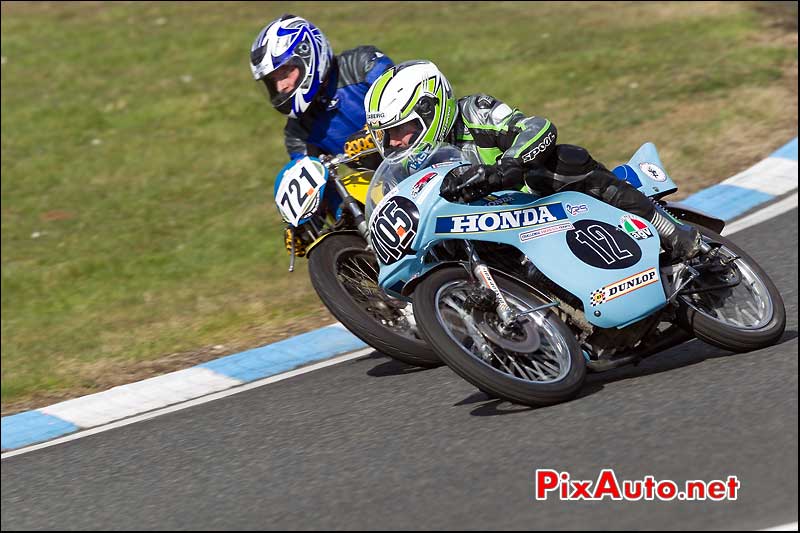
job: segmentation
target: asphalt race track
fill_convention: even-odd
[[[490,399],[446,369],[416,370],[375,354],[160,417],[2,460],[2,529],[466,529],[760,529],[798,520],[798,290],[797,271],[797,209],[732,235],[768,272],[786,300],[787,330],[779,345],[752,353],[732,354],[694,340],[640,364],[590,376],[581,396],[570,403],[533,410]],[[736,475],[742,484],[737,501],[589,502],[536,501],[533,497],[533,474],[537,467],[569,472],[573,479],[594,480],[602,468],[614,468],[618,479],[714,480]]]

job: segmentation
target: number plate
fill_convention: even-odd
[[[409,199],[399,196],[395,196],[387,200],[377,207],[376,212],[371,221],[370,236],[376,254],[380,262],[386,265],[390,265],[398,261],[405,255],[414,253],[411,246],[416,235],[419,222],[419,212],[415,204]]]
[[[275,200],[284,220],[296,227],[306,219],[313,215],[319,206],[327,178],[327,170],[318,159],[307,156],[285,166],[277,176],[278,184],[275,193]]]
[[[573,229],[567,233],[567,244],[574,255],[583,262],[596,268],[607,270],[614,270],[628,268],[638,263],[642,256],[642,250],[629,235],[620,229],[604,222],[588,219],[573,222]]]

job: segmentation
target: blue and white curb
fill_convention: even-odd
[[[1,418],[2,450],[20,448],[34,443],[48,440],[77,431],[79,427],[58,417],[47,415],[39,410],[35,410]]]
[[[235,387],[308,364],[365,348],[366,344],[346,330],[341,324],[335,324],[279,342],[225,357],[193,367],[110,389],[106,391],[58,403],[47,407],[2,418],[2,451],[11,450],[50,440],[81,430],[91,428]]]
[[[350,333],[339,323],[269,345],[228,356],[193,367],[30,411],[2,418],[2,451],[14,450],[159,409],[223,391],[311,364],[368,347],[365,343]],[[760,204],[769,201],[798,188],[798,139],[796,138],[761,162],[719,184],[699,192],[679,202],[729,221]]]
[[[798,139],[795,138],[767,158],[744,171],[716,185],[699,192],[678,203],[695,208],[723,219],[729,220],[746,212],[756,206],[774,199],[798,187]]]
[[[284,372],[305,364],[367,347],[365,343],[346,330],[342,324],[315,330],[287,340],[218,359],[195,367],[206,370],[239,382],[245,383]]]

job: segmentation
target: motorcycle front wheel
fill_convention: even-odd
[[[417,335],[411,305],[388,297],[378,286],[379,265],[374,253],[366,250],[366,243],[360,236],[352,234],[335,234],[327,237],[311,250],[309,257],[309,272],[312,284],[320,298],[333,315],[351,332],[360,339],[380,352],[404,363],[420,367],[433,368],[443,364],[434,351]]]
[[[504,328],[495,310],[476,310],[470,302],[470,295],[477,287],[464,267],[454,266],[437,270],[419,284],[413,296],[416,319],[422,333],[449,367],[457,374],[481,390],[511,402],[534,406],[548,405],[569,400],[577,394],[585,380],[586,368],[581,348],[573,333],[552,309],[545,309],[529,315],[527,320],[511,328]],[[495,280],[510,307],[519,313],[548,303],[523,286],[509,278],[498,275]]]

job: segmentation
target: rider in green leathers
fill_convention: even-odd
[[[554,124],[542,117],[529,117],[487,94],[476,94],[456,99],[446,78],[432,62],[415,60],[402,63],[389,69],[376,79],[365,96],[364,102],[368,127],[384,159],[390,163],[402,163],[410,174],[419,169],[440,143],[452,144],[481,162],[460,175],[447,175],[441,188],[440,195],[451,201],[471,201],[495,191],[525,186],[542,196],[569,190],[584,193],[648,220],[654,225],[664,246],[674,261],[691,258],[700,251],[700,236],[695,228],[681,223],[627,182],[619,179],[581,147],[557,143],[557,131]]]

